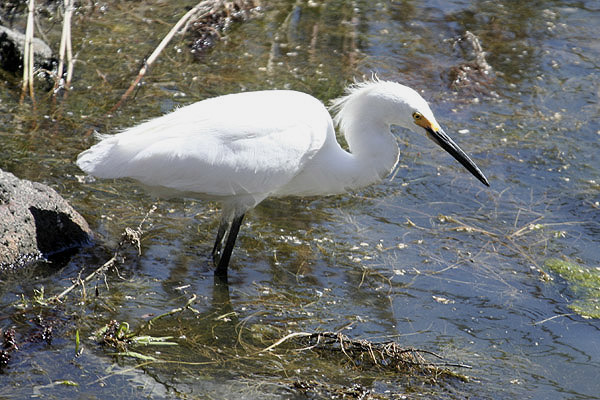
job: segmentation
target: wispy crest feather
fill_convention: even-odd
[[[360,82],[355,79],[354,82],[345,89],[345,95],[331,100],[329,108],[334,116],[333,121],[336,126],[343,130],[345,128],[341,125],[344,120],[346,106],[359,92],[372,85],[382,82],[374,72],[370,78]]]

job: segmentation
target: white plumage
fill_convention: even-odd
[[[285,90],[277,90],[237,93],[204,100],[181,108],[169,114],[153,119],[114,135],[101,135],[101,141],[78,156],[77,165],[86,172],[99,178],[133,178],[160,195],[194,197],[222,201],[223,217],[213,251],[217,274],[226,276],[227,266],[243,214],[268,196],[300,196],[337,194],[377,182],[389,174],[398,161],[399,149],[390,129],[391,125],[397,125],[428,136],[452,155],[482,182],[488,186],[487,179],[463,151],[442,131],[425,100],[414,90],[394,82],[373,80],[351,86],[344,97],[334,100],[332,109],[337,113],[333,121],[321,101],[305,93]],[[335,135],[334,120],[346,138],[351,152],[346,152],[338,143]],[[223,238],[229,229],[225,250],[221,252]]]

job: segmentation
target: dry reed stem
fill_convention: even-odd
[[[202,16],[214,11],[216,7],[222,4],[222,0],[203,0],[186,13],[171,29],[168,33],[162,40],[149,57],[145,61],[137,76],[130,86],[122,96],[120,100],[113,107],[110,112],[111,113],[118,109],[134,90],[148,71],[148,70],[167,45],[181,28],[190,18],[198,13]]]
[[[24,48],[23,49],[23,76],[22,91],[20,101],[22,103],[24,99],[28,90],[30,98],[34,101],[33,75],[34,53],[33,48],[34,26],[34,20],[35,0],[29,0],[28,7],[28,14]]]
[[[73,11],[74,9],[73,0],[65,0],[66,4],[68,3],[68,6],[66,6],[65,15],[65,20],[64,24],[68,27],[68,35],[66,43],[67,57],[68,64],[67,68],[67,72],[65,88],[70,88],[74,67],[74,63],[72,51],[71,30],[71,23]]]
[[[74,9],[73,0],[64,0],[65,13],[64,15],[61,39],[59,51],[59,63],[57,71],[58,75],[55,84],[55,90],[54,94],[56,95],[58,87],[59,87],[63,76],[63,71],[66,55],[67,67],[67,72],[64,87],[68,91],[71,83],[71,81],[74,67],[73,66],[71,33],[71,23],[73,11]]]

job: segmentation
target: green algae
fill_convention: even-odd
[[[574,262],[554,258],[550,258],[545,262],[545,266],[552,272],[558,275],[567,282],[569,289],[575,298],[569,306],[574,312],[585,318],[600,318],[600,269],[586,267]]]

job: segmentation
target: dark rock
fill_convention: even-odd
[[[20,266],[40,257],[47,257],[68,250],[80,247],[90,242],[92,237],[92,233],[87,223],[58,193],[48,186],[38,183],[19,179],[12,174],[0,170],[0,269]]]
[[[23,56],[25,39],[25,35],[4,26],[0,25],[0,68],[11,73],[17,73],[23,70]],[[42,81],[44,90],[50,90],[53,85],[52,75],[48,71],[55,71],[58,66],[58,62],[51,49],[45,42],[38,38],[34,37],[33,41],[34,61],[34,65],[42,72],[35,75]]]

